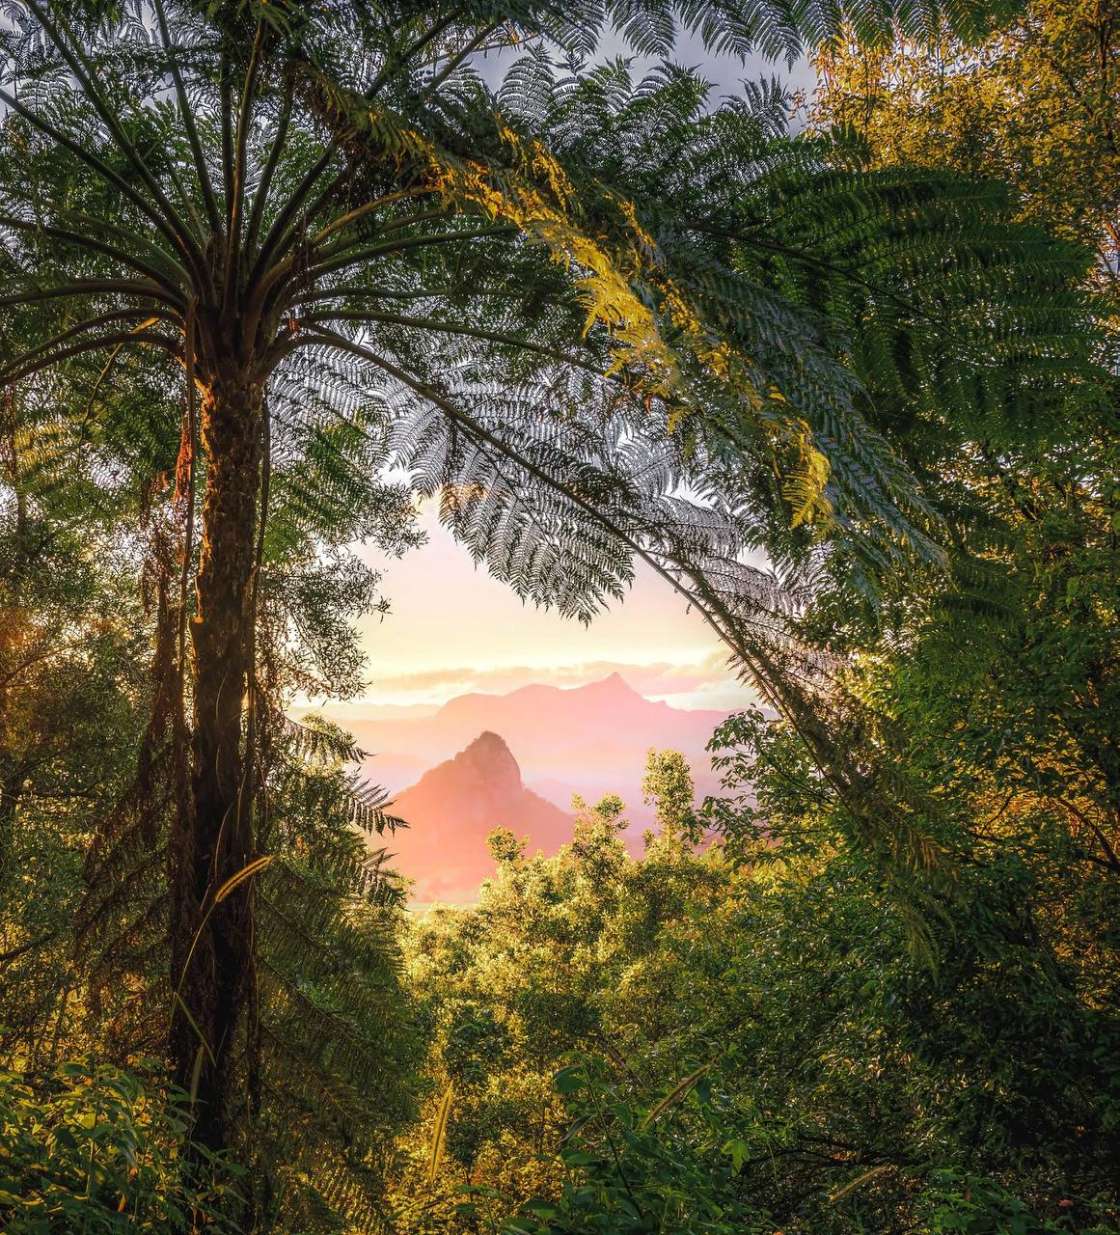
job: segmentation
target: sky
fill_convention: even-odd
[[[468,691],[503,693],[534,682],[573,688],[618,672],[641,694],[682,707],[741,708],[753,697],[729,668],[724,647],[696,611],[691,611],[663,580],[644,567],[624,600],[586,626],[521,601],[506,585],[493,579],[440,525],[431,503],[422,509],[421,524],[429,536],[426,545],[394,560],[371,548],[357,548],[362,559],[382,573],[382,587],[391,607],[387,616],[371,615],[360,624],[361,641],[369,661],[370,686],[364,697],[342,709],[335,705],[331,712],[370,715],[387,705],[433,707]]]
[[[390,714],[399,707],[430,710],[458,695],[474,691],[504,693],[535,682],[573,688],[618,672],[642,695],[685,708],[741,709],[755,698],[751,690],[736,679],[723,646],[696,611],[690,612],[664,581],[642,566],[626,599],[587,626],[521,602],[507,586],[492,579],[440,525],[431,506],[421,512],[428,543],[399,560],[388,560],[372,549],[358,548],[363,559],[382,573],[382,587],[391,607],[386,617],[371,616],[361,623],[361,638],[369,663],[366,695],[331,711],[340,717]],[[677,43],[677,61],[698,70],[713,83],[715,97],[736,93],[743,77],[777,76],[795,89],[811,90],[814,73],[806,61],[788,67],[760,60],[744,65],[731,57],[709,57],[697,40],[684,35]],[[481,68],[488,78],[499,78],[503,64],[495,57]],[[608,40],[601,51],[605,57],[619,52]]]
[[[785,61],[773,62],[761,56],[750,57],[745,63],[732,55],[712,55],[705,48],[699,36],[684,31],[678,35],[674,59],[681,65],[697,71],[713,85],[714,102],[724,95],[736,95],[744,78],[753,79],[776,77],[792,91],[810,91],[815,84],[815,74],[809,61],[803,57],[790,66]],[[521,53],[514,49],[506,49],[475,58],[474,63],[492,87],[498,86],[505,70]],[[601,41],[598,57],[604,60],[627,54],[620,39],[609,34]],[[636,75],[656,65],[654,58],[630,56]]]

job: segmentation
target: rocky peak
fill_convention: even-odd
[[[500,792],[507,790],[516,792],[522,789],[522,779],[519,765],[503,738],[494,732],[488,730],[483,732],[453,759],[452,763],[480,778],[494,790]]]
[[[484,730],[453,758],[429,770],[413,786],[397,795],[392,808],[411,826],[393,836],[394,865],[415,882],[415,895],[419,903],[442,901],[465,904],[475,898],[481,880],[494,875],[494,858],[485,839],[496,829],[505,829],[518,838],[528,836],[530,846],[554,853],[572,835],[572,817],[523,786],[519,765],[503,738],[492,730]]]

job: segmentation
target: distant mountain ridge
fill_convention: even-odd
[[[495,866],[486,844],[487,835],[500,826],[531,838],[530,848],[554,853],[572,834],[572,817],[524,786],[517,762],[503,738],[485,730],[460,753],[426,772],[417,783],[396,796],[392,812],[407,820],[410,827],[380,841],[395,855],[391,864],[414,882],[414,899],[422,904],[437,901],[463,903],[475,899],[481,881],[494,873]]]
[[[525,782],[561,808],[568,808],[573,791],[593,800],[606,792],[617,792],[625,799],[636,828],[648,824],[650,816],[641,799],[640,785],[647,751],[651,748],[680,750],[691,762],[700,795],[716,788],[705,747],[714,729],[727,717],[724,711],[678,709],[666,703],[647,700],[617,674],[569,690],[539,683],[505,694],[472,693],[453,698],[431,716],[342,720],[364,750],[373,752],[362,771],[394,792],[416,781],[423,770],[454,757],[485,731],[501,736],[518,763]]]

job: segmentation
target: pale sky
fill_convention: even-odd
[[[815,74],[809,61],[803,57],[790,66],[785,61],[773,62],[761,56],[751,56],[745,63],[730,55],[715,56],[707,51],[698,36],[685,33],[677,37],[674,61],[698,72],[713,85],[713,101],[718,101],[721,96],[738,94],[742,80],[776,77],[794,91],[811,91],[815,84]],[[506,68],[523,53],[514,47],[471,58],[491,87],[497,87]],[[599,57],[604,60],[627,54],[618,36],[607,35],[600,44]],[[626,56],[632,61],[635,77],[655,66],[655,58]]]
[[[374,549],[358,549],[362,559],[383,573],[382,588],[392,607],[387,617],[370,616],[361,623],[362,644],[368,654],[370,687],[364,699],[346,709],[362,712],[372,705],[436,705],[467,691],[502,693],[533,682],[575,687],[619,671],[641,694],[682,707],[739,708],[752,698],[728,667],[724,647],[696,611],[690,611],[666,583],[644,567],[622,605],[618,603],[587,626],[522,602],[507,586],[493,579],[441,526],[430,503],[421,518],[429,543],[400,559],[389,559]]]

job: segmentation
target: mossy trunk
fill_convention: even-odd
[[[201,384],[200,439],[206,466],[195,611],[191,626],[193,673],[190,800],[182,804],[173,830],[171,853],[173,1010],[171,1048],[177,1083],[195,1095],[194,1141],[216,1150],[228,1144],[233,1089],[253,971],[251,904],[248,882],[218,901],[215,893],[253,857],[251,790],[244,771],[243,726],[249,670],[252,587],[261,453],[263,402],[261,386],[231,364]]]

